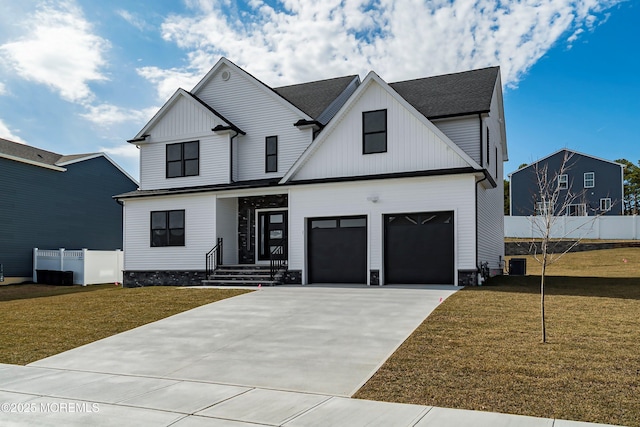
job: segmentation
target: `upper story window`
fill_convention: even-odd
[[[166,177],[170,178],[191,176],[195,176],[199,175],[199,141],[192,141],[183,143],[167,144],[166,147]]]
[[[370,111],[362,113],[363,121],[363,154],[382,153],[387,151],[387,109],[384,110]]]
[[[178,246],[185,246],[185,210],[173,210],[169,211],[151,211],[151,247]]]
[[[595,187],[595,172],[586,172],[588,173],[584,173],[584,188],[591,188]]]
[[[568,189],[568,175],[566,174],[562,174],[558,176],[558,188],[562,190],[564,189]]]
[[[268,136],[265,140],[265,172],[277,172],[277,164],[278,142],[278,136]]]

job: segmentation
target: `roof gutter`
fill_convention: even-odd
[[[148,134],[144,134],[146,135],[142,135],[141,137],[128,140],[126,141],[129,143],[143,142],[144,141],[151,135]]]

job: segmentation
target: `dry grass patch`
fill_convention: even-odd
[[[539,310],[539,277],[502,277],[489,283],[495,286],[467,288],[446,299],[355,396],[360,398],[576,420],[634,426],[640,425],[640,279],[565,278],[551,277],[547,288],[548,344],[541,344]]]
[[[548,266],[547,273],[554,276],[591,277],[617,277],[621,278],[630,277],[640,277],[640,248],[619,248],[615,249],[597,250],[585,252],[579,252],[567,253],[556,263]],[[530,255],[528,256],[519,256],[507,257],[507,266],[509,258],[527,258],[527,274],[532,275],[540,275],[541,265]]]
[[[158,320],[196,307],[247,292],[243,290],[195,289],[178,289],[174,287],[150,287],[130,289],[119,288],[112,285],[84,286],[9,285],[0,287],[0,363],[25,364]]]

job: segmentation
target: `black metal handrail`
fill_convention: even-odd
[[[269,257],[270,265],[270,280],[274,280],[276,273],[285,266],[286,266],[287,262],[286,251],[287,239],[283,238],[276,244],[274,248],[270,253]]]
[[[217,267],[217,266],[222,265],[223,245],[223,239],[218,237],[216,246],[209,251],[206,255],[206,279],[210,279],[210,276]]]

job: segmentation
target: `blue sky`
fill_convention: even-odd
[[[635,127],[640,123],[640,25],[640,4],[635,0],[333,0],[250,0],[238,2],[227,0],[112,0],[103,3],[90,0],[0,0],[0,136],[63,154],[105,151],[135,177],[139,174],[137,150],[125,141],[133,137],[179,86],[190,90],[223,55],[270,85],[277,86],[357,73],[363,77],[371,69],[390,82],[500,64],[505,93],[505,110],[510,161],[505,165],[505,175],[525,164],[565,147],[607,159],[626,158],[636,163],[640,158],[640,137]]]

